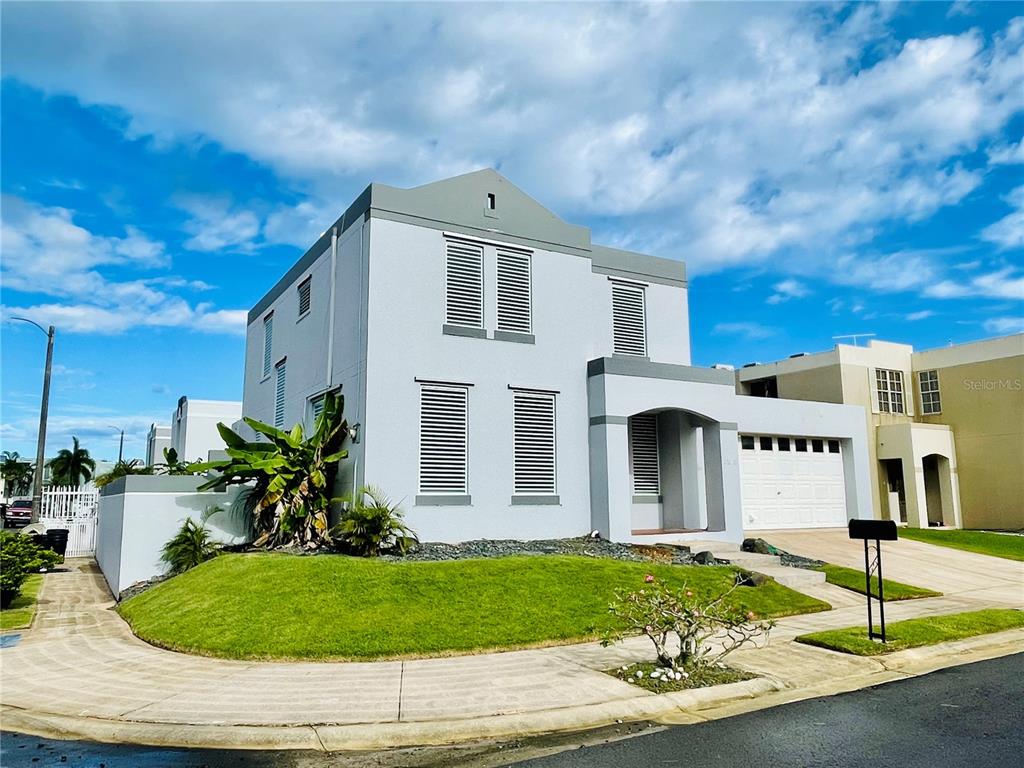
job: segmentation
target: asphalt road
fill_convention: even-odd
[[[564,750],[546,757],[511,763],[520,768],[650,768],[665,766],[730,768],[740,765],[817,768],[840,766],[847,768],[945,768],[1019,765],[1024,749],[1024,653],[1009,657],[947,669],[917,678],[842,695],[806,701],[707,723],[645,731],[643,724],[608,731],[501,745],[475,745],[469,748],[416,750],[361,755],[306,752],[266,752],[166,749],[40,739],[11,733],[0,734],[0,767],[9,768],[325,768],[483,766],[510,765],[509,761],[558,749]],[[620,738],[624,731],[643,733],[631,738]]]
[[[1009,657],[942,670],[925,676],[832,697],[810,700],[703,724],[674,727],[630,739],[582,748],[516,764],[522,768],[644,768],[679,765],[688,768],[728,768],[741,765],[863,768],[942,768],[1020,765],[1024,748],[1024,653]]]

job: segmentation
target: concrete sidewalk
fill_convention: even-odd
[[[786,700],[851,689],[945,666],[1018,651],[1024,643],[1024,631],[1015,631],[936,648],[892,654],[883,660],[856,658],[795,644],[790,639],[804,632],[864,623],[863,604],[857,599],[831,612],[781,619],[768,647],[735,653],[729,662],[764,676],[745,683],[657,696],[612,678],[599,670],[651,657],[648,642],[640,637],[608,649],[594,643],[543,649],[435,659],[371,663],[300,663],[228,661],[180,654],[154,648],[135,638],[113,609],[114,603],[94,563],[78,560],[69,572],[46,575],[36,621],[17,644],[0,652],[0,698],[4,728],[51,737],[180,746],[328,749],[373,749],[508,737],[596,727],[620,720],[654,719],[689,722]],[[889,620],[975,609],[989,605],[1022,605],[1020,589],[1015,600],[972,593],[891,604]]]

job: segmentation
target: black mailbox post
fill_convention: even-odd
[[[852,519],[847,523],[850,539],[859,539],[864,541],[865,572],[868,619],[868,639],[880,639],[882,643],[886,643],[886,634],[884,612],[884,593],[882,575],[880,541],[884,540],[893,541],[897,540],[897,527],[894,521],[886,520]],[[880,621],[880,634],[874,631],[872,612],[872,592],[870,580],[873,572],[877,574],[878,582],[878,597]],[[869,552],[869,543],[872,539],[874,543],[875,557],[871,560]]]

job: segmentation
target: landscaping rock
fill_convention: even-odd
[[[771,577],[760,573],[745,571],[740,571],[736,576],[735,582],[737,586],[759,587],[768,582],[775,580]]]
[[[589,535],[575,538],[529,541],[480,539],[453,544],[437,542],[422,542],[404,556],[387,554],[383,559],[417,561],[441,561],[526,555],[569,555],[598,557],[637,562],[655,562],[679,565],[690,565],[696,562],[686,547],[672,544],[640,545],[621,544]],[[710,564],[715,564],[713,557]]]
[[[780,551],[761,538],[747,538],[742,542],[741,551],[769,555],[777,555]]]
[[[709,551],[702,551],[693,556],[693,560],[695,564],[704,565],[713,565],[717,564],[717,561],[713,554]]]

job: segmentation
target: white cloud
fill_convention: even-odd
[[[190,214],[191,218],[184,225],[185,232],[191,235],[183,244],[187,250],[210,252],[229,248],[245,252],[255,249],[255,241],[260,231],[260,220],[253,211],[232,209],[231,202],[225,199],[196,196],[185,196],[178,200],[178,206]]]
[[[1002,250],[1024,248],[1024,185],[1017,187],[1008,194],[1005,199],[1014,209],[1011,213],[983,229],[981,233],[982,239],[993,243]]]
[[[988,151],[989,164],[994,165],[1020,164],[1024,163],[1024,139],[1014,144],[1002,144],[991,147]]]
[[[766,300],[768,304],[776,304],[783,303],[793,298],[801,298],[809,295],[810,291],[807,286],[797,280],[791,278],[780,281],[774,285],[774,293]]]
[[[116,104],[130,113],[132,135],[174,141],[211,140],[273,168],[309,194],[309,201],[271,215],[262,231],[266,239],[307,245],[369,180],[408,186],[492,164],[568,219],[599,216],[604,229],[658,254],[686,258],[694,273],[762,261],[805,271],[870,240],[887,222],[924,220],[976,190],[983,176],[963,159],[1001,139],[1009,120],[1024,107],[1024,20],[1015,20],[991,39],[976,31],[896,42],[888,22],[897,9],[885,4],[848,8],[778,4],[479,5],[469,14],[459,4],[339,4],[326,18],[316,6],[260,4],[241,15],[231,4],[12,5],[5,14],[5,74],[50,91],[72,92],[87,103]],[[253,215],[229,208],[212,218],[197,216],[190,248],[250,247],[260,229]]]
[[[114,267],[142,270],[170,266],[163,244],[152,240],[133,227],[127,227],[123,236],[100,236],[75,223],[73,211],[37,206],[13,196],[5,196],[2,235],[3,263],[0,275],[6,292],[15,291],[58,298],[63,301],[11,306],[8,292],[3,315],[18,314],[45,325],[53,324],[63,332],[118,333],[137,327],[184,327],[206,332],[243,332],[244,321],[239,329],[239,310],[216,310],[209,303],[196,305],[162,288],[182,287],[193,290],[209,287],[202,282],[192,283],[173,276],[115,280],[104,275],[105,268]]]
[[[983,324],[985,331],[993,334],[1002,335],[1006,335],[1024,332],[1024,317],[999,317],[986,320]]]
[[[931,310],[923,310],[906,314],[904,320],[911,322],[915,322],[927,319],[935,315],[935,312]]]
[[[747,340],[762,340],[773,336],[777,333],[777,329],[757,323],[751,322],[728,322],[716,324],[712,329],[712,333],[723,335],[737,335],[742,337]]]
[[[1024,300],[1024,275],[1010,266],[999,270],[978,275],[962,280],[943,280],[926,286],[923,291],[923,295],[934,298],[951,298],[982,297],[994,299],[1011,299]]]

